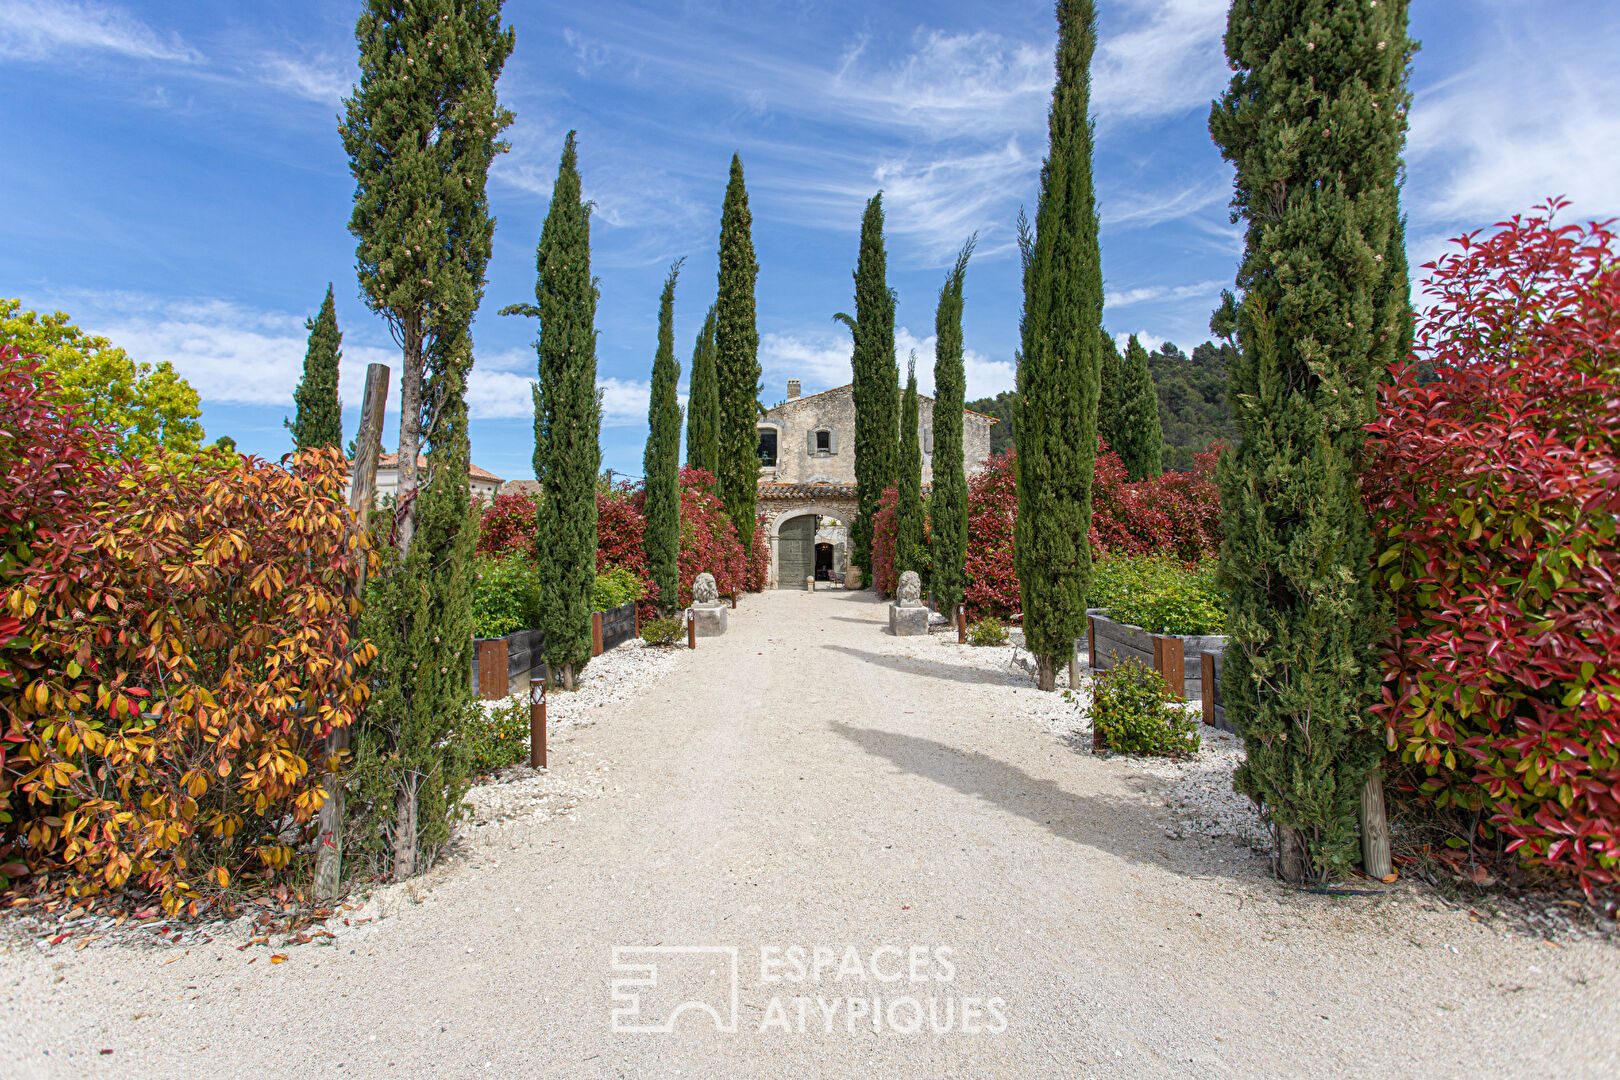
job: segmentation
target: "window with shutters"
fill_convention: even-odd
[[[830,454],[831,450],[831,431],[823,430],[816,431],[816,452]]]
[[[822,428],[806,432],[806,451],[808,456],[813,457],[835,456],[838,452],[838,441],[836,431],[830,429]]]

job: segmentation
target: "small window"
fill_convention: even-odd
[[[826,430],[820,430],[816,432],[816,453],[831,453],[831,433]]]
[[[762,467],[775,467],[777,463],[778,450],[777,445],[777,432],[773,429],[763,429],[759,430],[758,454],[759,462]]]

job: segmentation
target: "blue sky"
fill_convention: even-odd
[[[531,477],[532,322],[495,316],[497,307],[532,297],[534,248],[566,130],[578,128],[586,194],[596,202],[593,266],[601,278],[599,380],[605,392],[604,465],[639,474],[659,286],[671,260],[687,257],[677,294],[677,346],[684,362],[714,291],[719,209],[732,150],[743,155],[754,216],[766,404],[795,376],[809,392],[848,381],[849,338],[829,317],[850,305],[859,216],[869,194],[884,189],[902,361],[916,347],[924,389],[931,384],[934,300],[956,248],[975,230],[981,239],[966,282],[970,396],[1011,388],[1020,294],[1013,222],[1036,198],[1055,30],[1047,0],[856,3],[777,0],[559,3],[507,0],[518,44],[498,89],[518,118],[488,186],[498,223],[471,390],[474,461],[508,479]],[[344,398],[357,402],[365,362],[391,360],[387,330],[359,301],[347,224],[352,186],[334,122],[354,76],[353,3],[196,0],[183,4],[0,0],[0,87],[9,139],[0,174],[7,242],[0,246],[0,293],[41,309],[62,309],[143,360],[170,360],[201,392],[208,437],[230,434],[244,450],[279,456],[304,349],[303,321],[333,281],[345,340]],[[1563,193],[1581,218],[1620,215],[1619,5],[1603,1],[1418,0],[1413,11],[1415,101],[1405,197],[1414,266],[1442,251],[1445,239]],[[1235,268],[1239,234],[1226,218],[1231,176],[1206,134],[1209,101],[1224,87],[1224,0],[1102,1],[1093,94],[1108,330],[1191,346],[1207,338],[1207,315]]]

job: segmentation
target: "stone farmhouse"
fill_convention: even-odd
[[[854,432],[855,408],[850,384],[811,395],[802,395],[800,380],[788,380],[786,400],[766,412],[759,422],[759,455],[758,510],[768,519],[759,536],[770,543],[772,585],[783,588],[802,588],[807,579],[842,581],[848,558],[848,525],[856,514]],[[970,478],[989,457],[991,417],[964,410],[964,461]],[[919,420],[924,490],[932,484],[933,399],[919,395]]]
[[[399,481],[398,454],[383,453],[379,455],[375,480],[376,498],[379,502],[392,499],[397,495]],[[476,500],[492,500],[502,489],[503,479],[471,463],[468,478],[471,495]],[[418,472],[425,474],[427,463],[425,456],[418,456]]]

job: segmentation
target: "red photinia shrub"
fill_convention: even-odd
[[[756,532],[755,559],[751,561],[743,549],[735,527],[719,498],[713,492],[715,481],[713,475],[702,469],[684,466],[681,472],[681,537],[678,555],[679,603],[683,606],[690,604],[692,582],[699,573],[707,572],[713,574],[720,596],[731,596],[760,587],[762,576],[758,568],[758,558],[762,553],[768,564],[768,542],[763,533]]]
[[[644,596],[652,595],[655,590],[647,566],[643,542],[645,525],[644,492],[637,486],[625,481],[609,492],[597,492],[598,542],[596,558],[596,573],[601,574],[613,567],[621,567],[631,572],[642,583]],[[651,604],[643,606],[646,613],[651,613]]]
[[[76,469],[30,506],[44,514],[31,525],[6,516],[9,531],[33,533],[5,575],[0,603],[15,639],[31,643],[26,655],[7,651],[11,685],[0,688],[5,750],[0,762],[0,848],[8,878],[27,872],[34,888],[80,897],[127,890],[157,894],[167,912],[267,887],[284,897],[297,839],[308,837],[321,801],[321,737],[353,721],[367,693],[357,673],[375,651],[349,634],[359,608],[358,578],[373,556],[347,510],[343,456],[336,449],[308,452],[279,466],[241,455],[107,462],[105,470]],[[36,462],[104,437],[79,431],[70,412],[52,411],[53,386],[36,372],[1,359],[6,392],[0,394],[1,457],[8,482],[26,484]],[[39,378],[37,395],[15,389],[17,376]]]
[[[522,493],[499,494],[491,501],[483,505],[480,512],[477,545],[478,553],[500,557],[511,553],[534,559],[537,527],[538,496]]]
[[[1112,552],[1131,555],[1165,554],[1191,563],[1215,556],[1221,541],[1219,494],[1214,479],[1214,468],[1220,452],[1218,444],[1195,456],[1193,470],[1168,473],[1127,484],[1127,473],[1121,459],[1100,440],[1094,479],[1091,540],[1094,556]]]
[[[1458,250],[1428,265],[1434,307],[1418,322],[1415,355],[1381,391],[1381,413],[1370,429],[1370,465],[1363,484],[1379,542],[1375,578],[1392,599],[1398,623],[1388,643],[1386,695],[1380,708],[1392,747],[1425,772],[1421,790],[1441,803],[1490,810],[1492,822],[1527,859],[1574,870],[1585,885],[1615,881],[1620,861],[1620,559],[1616,520],[1620,507],[1620,244],[1606,225],[1554,227],[1558,202],[1458,241]]]
[[[897,589],[899,572],[895,564],[895,555],[898,519],[898,489],[892,486],[884,490],[880,500],[879,509],[873,518],[871,546],[871,562],[873,574],[873,585],[883,596],[894,596]]]
[[[964,595],[970,618],[1012,619],[1021,611],[1020,589],[1013,558],[1014,528],[1017,514],[1016,457],[1012,448],[990,457],[970,481],[968,500],[969,521],[965,568],[967,583]]]

